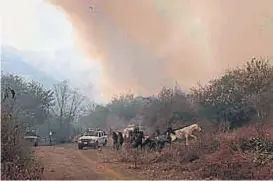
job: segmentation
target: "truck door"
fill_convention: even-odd
[[[101,145],[102,143],[102,132],[99,132],[99,140],[98,140]]]
[[[102,145],[104,143],[105,139],[105,135],[103,131],[101,133],[101,139]]]

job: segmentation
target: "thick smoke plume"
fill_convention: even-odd
[[[258,1],[254,0],[208,0],[204,1],[196,0],[134,0],[55,0],[49,0],[63,11],[75,28],[80,45],[90,57],[99,57],[102,63],[104,72],[101,85],[104,95],[108,96],[129,90],[139,94],[152,94],[157,92],[161,86],[172,86],[177,81],[185,89],[192,87],[198,82],[205,83],[210,79],[220,75],[225,69],[240,65],[254,56],[259,57],[273,57],[273,0],[267,0]]]

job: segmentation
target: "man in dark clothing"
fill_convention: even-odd
[[[112,132],[113,148],[114,150],[117,149],[118,149],[118,134],[116,132]]]
[[[166,132],[170,134],[171,133],[173,133],[173,130],[171,126],[168,127]]]
[[[167,137],[167,139],[170,143],[171,141],[171,136],[169,135],[174,134],[175,134],[175,133],[172,128],[173,127],[169,126],[166,131]]]
[[[119,146],[117,147],[122,147],[124,140],[122,133],[123,132],[118,132],[118,142]]]
[[[156,136],[159,136],[160,135],[160,131],[158,126],[156,130]]]

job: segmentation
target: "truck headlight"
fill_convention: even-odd
[[[78,143],[82,143],[82,141],[80,140],[78,140]]]

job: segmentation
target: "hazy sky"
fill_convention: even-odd
[[[53,5],[40,0],[1,0],[2,30],[2,44],[7,45],[20,50],[25,57],[27,62],[37,68],[44,71],[53,77],[57,78],[68,78],[74,86],[80,87],[87,95],[91,95],[91,87],[95,87],[98,83],[101,71],[100,62],[93,58],[87,57],[75,43],[75,35],[73,25],[68,21],[66,16]],[[95,99],[101,101],[100,93],[97,86],[96,88],[95,93]]]
[[[43,51],[46,57],[43,63],[49,72],[53,64],[53,60],[58,62],[55,67],[59,68],[52,73],[61,73],[66,74],[75,82],[85,85],[86,92],[91,82],[95,83],[103,93],[105,101],[115,94],[131,89],[134,93],[146,95],[155,93],[163,86],[171,86],[177,81],[185,89],[192,87],[198,82],[205,83],[212,78],[220,75],[226,68],[240,65],[254,57],[273,57],[273,0],[267,0],[185,0],[48,0],[52,5],[43,3],[39,0],[6,0],[4,10],[3,34],[5,43],[24,49]]]
[[[161,86],[172,86],[176,80],[183,88],[187,89],[195,85],[198,81],[205,83],[212,78],[220,75],[225,69],[243,64],[254,56],[273,57],[273,0],[267,0],[173,0],[80,0],[48,0],[64,11],[68,18],[74,25],[80,46],[88,53],[89,57],[97,56],[102,64],[102,79],[100,83],[105,96],[130,89],[135,93],[146,94],[156,93]],[[94,10],[89,10],[91,5]]]

